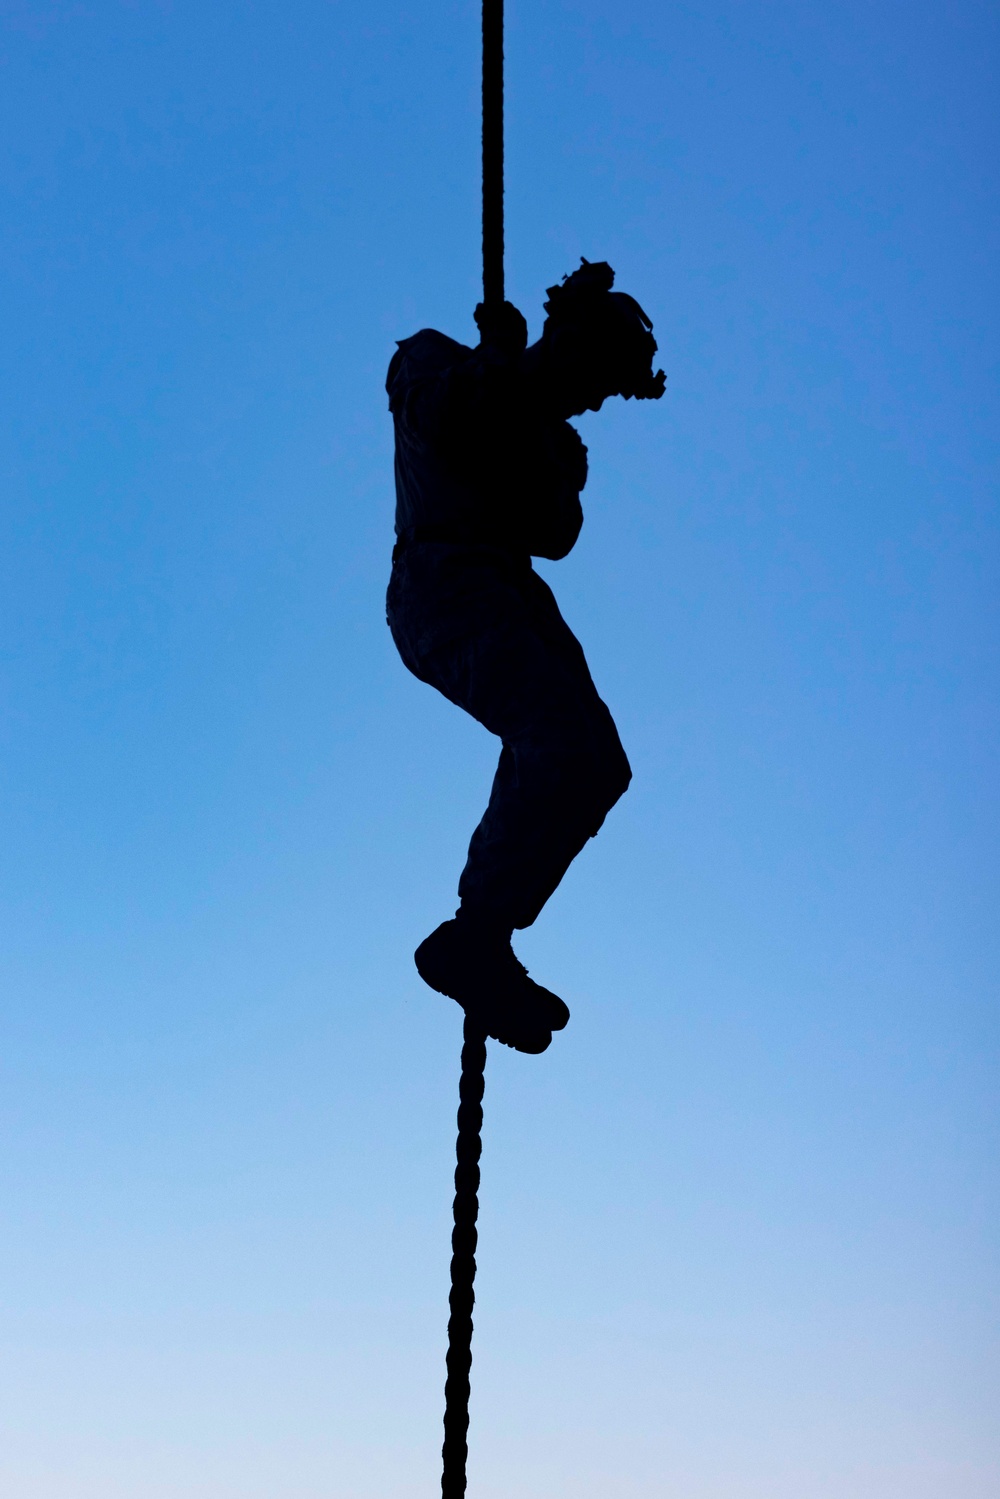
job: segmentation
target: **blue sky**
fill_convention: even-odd
[[[520,946],[532,972],[568,997],[574,1020],[541,1060],[490,1052],[470,1495],[489,1499],[994,1499],[1000,1485],[996,1376],[996,719],[996,12],[984,4],[508,2],[508,288],[538,333],[544,289],[584,256],[608,259],[653,316],[670,384],[662,403],[611,407],[580,422],[592,459],[583,538],[564,564],[543,564],[619,723],[635,772],[633,787]],[[4,421],[0,438],[2,1151],[0,1489],[26,1499],[412,1499],[437,1492],[458,1015],[415,977],[411,949],[451,908],[465,845],[487,794],[496,748],[485,732],[404,673],[383,622],[392,519],[391,435],[381,382],[395,339],[428,324],[468,338],[478,289],[478,13],[472,4],[10,3],[2,7]]]

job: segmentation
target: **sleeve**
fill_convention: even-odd
[[[583,525],[583,513],[580,496],[587,479],[587,450],[575,429],[567,421],[547,426],[542,438],[541,448],[535,468],[535,482],[525,486],[522,522],[532,555],[558,561],[566,556],[576,543]]]
[[[412,437],[440,450],[454,446],[458,435],[481,427],[499,398],[502,402],[503,373],[493,372],[479,350],[473,350],[429,328],[401,342],[390,363],[386,381],[390,412],[407,428]]]
[[[527,382],[520,361],[490,347],[470,349],[428,330],[403,343],[392,358],[387,379],[390,408],[408,440],[431,451],[439,464],[469,493],[478,496],[476,522],[486,533],[537,556],[558,560],[568,553],[579,535],[583,518],[579,496],[587,477],[586,448],[572,425],[540,410],[536,389]]]

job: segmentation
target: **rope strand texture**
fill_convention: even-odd
[[[462,1052],[452,1239],[451,1282],[444,1425],[442,1499],[463,1499],[466,1492],[466,1473],[475,1276],[476,1264],[478,1201],[487,1037],[473,1021],[466,1017]]]
[[[482,196],[483,300],[487,306],[499,308],[504,300],[504,22],[503,0],[482,0]]]
[[[442,1499],[465,1499],[470,1386],[479,1185],[487,1036],[466,1016],[462,1052],[453,1216],[450,1305],[444,1423]],[[483,299],[486,306],[499,308],[504,302],[504,115],[503,0],[482,0],[482,213]]]

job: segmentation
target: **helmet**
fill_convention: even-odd
[[[587,368],[608,390],[608,394],[620,394],[626,398],[659,399],[664,393],[666,377],[662,371],[652,371],[652,359],[658,348],[652,333],[652,322],[635,299],[624,293],[612,291],[614,272],[607,262],[589,262],[583,258],[580,267],[548,290],[543,340],[559,345],[563,358]]]

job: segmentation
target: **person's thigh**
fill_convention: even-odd
[[[545,726],[567,734],[607,712],[596,693],[582,649],[561,616],[550,589],[533,570],[495,558],[487,549],[442,549],[420,548],[422,555],[408,558],[390,589],[390,621],[399,651],[409,668],[507,742],[515,741]]]
[[[536,736],[541,732],[571,739],[596,717],[606,714],[587,669],[581,648],[563,622],[540,611],[521,589],[510,591],[491,618],[478,614],[469,631],[438,647],[421,663],[425,674],[444,695],[460,706],[508,744]]]

